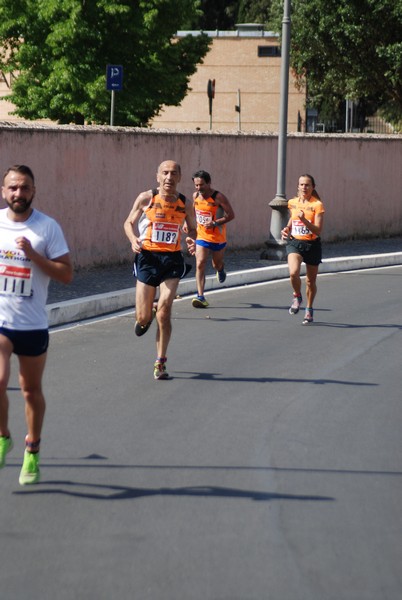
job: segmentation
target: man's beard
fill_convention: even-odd
[[[33,197],[31,200],[21,199],[17,201],[6,202],[11,210],[16,214],[23,214],[29,210],[33,200]]]

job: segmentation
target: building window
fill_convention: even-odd
[[[270,46],[266,45],[268,46],[258,46],[258,57],[280,57],[281,55],[281,50],[279,46]]]

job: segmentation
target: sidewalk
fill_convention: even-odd
[[[132,264],[127,264],[81,270],[76,273],[72,284],[65,286],[52,281],[49,287],[48,308],[50,326],[55,326],[134,307],[134,279],[132,273]],[[320,273],[398,264],[402,264],[402,236],[393,238],[323,244],[323,262],[320,268]],[[227,249],[225,257],[225,267],[228,274],[224,287],[229,287],[289,277],[286,262],[270,261],[259,258],[263,249],[249,250],[233,250]],[[193,265],[192,271],[179,285],[179,295],[185,295],[196,293],[195,276],[195,257],[186,257],[186,261]],[[206,291],[221,288],[216,280],[214,272],[210,264],[207,271]]]

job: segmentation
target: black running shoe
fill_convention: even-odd
[[[306,308],[304,319],[302,323],[303,325],[307,325],[313,323],[313,309],[311,308]]]
[[[289,309],[289,314],[294,315],[298,313],[302,302],[302,295],[298,296],[294,294],[293,297],[293,301]]]
[[[135,334],[139,337],[145,334],[148,330],[151,325],[156,313],[157,308],[153,307],[152,312],[152,317],[150,321],[145,325],[142,325],[136,321],[134,331],[135,329]]]
[[[225,282],[226,278],[226,273],[224,269],[220,270],[222,271],[216,271],[216,276],[219,283],[222,284]]]

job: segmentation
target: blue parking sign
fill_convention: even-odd
[[[112,91],[121,91],[123,86],[122,87],[123,81],[123,67],[120,65],[113,65],[109,64],[106,68],[106,86],[107,90]]]

